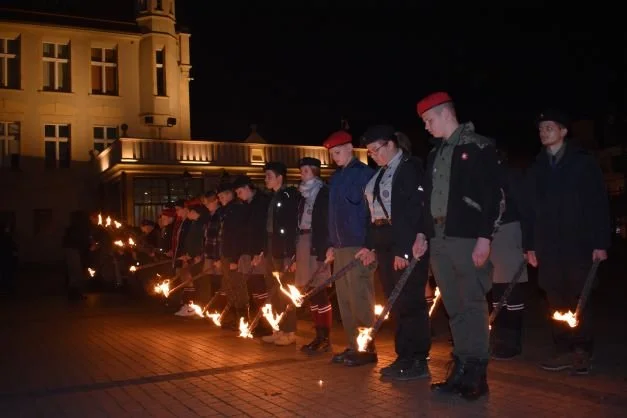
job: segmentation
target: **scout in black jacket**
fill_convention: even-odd
[[[243,201],[244,217],[242,224],[242,233],[245,234],[241,237],[243,252],[239,259],[238,268],[239,273],[247,276],[247,284],[252,296],[253,308],[255,312],[262,308],[266,303],[268,293],[265,282],[265,269],[263,258],[267,237],[266,227],[267,223],[268,207],[270,203],[270,197],[265,193],[257,189],[250,178],[244,174],[234,179],[233,188],[239,200]],[[264,336],[272,333],[263,319],[254,330],[255,336]]]
[[[529,199],[532,209],[531,221],[527,229],[525,246],[528,251],[529,263],[539,268],[538,284],[545,290],[551,310],[567,311],[575,309],[588,272],[593,262],[606,260],[610,240],[610,221],[608,199],[601,170],[592,155],[565,139],[568,132],[569,118],[562,111],[549,109],[540,116],[538,123],[539,134],[544,147],[529,172]],[[574,330],[564,323],[552,321],[554,339],[556,351],[555,356],[540,365],[546,370],[557,371],[572,368],[578,374],[588,374],[593,346],[593,325],[590,319],[590,309],[589,304],[584,311],[579,313],[579,324]]]
[[[238,261],[243,252],[244,248],[242,241],[245,224],[245,209],[242,203],[236,199],[230,183],[218,185],[218,197],[222,206],[222,218],[219,235],[220,256],[223,278],[223,288],[229,301],[234,309],[235,317],[223,322],[223,328],[237,330],[240,318],[248,316],[248,292],[245,279],[238,271]]]
[[[368,153],[380,168],[367,185],[365,191],[370,213],[366,249],[360,250],[357,254],[366,265],[377,259],[379,275],[386,297],[390,296],[399,278],[413,256],[412,248],[417,239],[422,245],[416,255],[422,259],[412,272],[391,312],[396,324],[395,346],[397,357],[393,363],[381,369],[382,375],[399,380],[411,380],[430,376],[427,361],[431,343],[428,311],[424,294],[428,276],[428,257],[423,257],[426,247],[424,215],[423,171],[421,161],[400,149],[398,136],[393,127],[386,125],[377,125],[368,129],[361,140],[367,148]],[[377,357],[372,353],[358,353],[353,360],[357,363],[372,362]]]
[[[299,193],[294,187],[286,187],[285,182],[288,168],[282,163],[278,162],[269,162],[265,167],[265,186],[273,192],[272,199],[268,208],[268,216],[266,225],[267,239],[266,251],[264,252],[266,267],[266,283],[268,290],[278,285],[272,274],[273,271],[283,272],[289,266],[291,258],[295,255],[295,248],[297,229]],[[295,309],[287,313],[281,324],[281,330],[261,339],[265,342],[280,345],[295,344],[296,318]],[[280,292],[276,292],[275,296],[271,302],[277,312],[283,311],[290,301]],[[293,274],[282,274],[283,285],[294,281]]]

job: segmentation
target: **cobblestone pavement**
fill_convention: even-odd
[[[379,365],[351,368],[329,364],[329,355],[309,357],[299,352],[298,347],[312,337],[311,322],[300,320],[298,346],[278,347],[265,345],[258,340],[242,340],[232,332],[219,330],[207,321],[175,317],[155,300],[141,302],[121,295],[91,294],[85,303],[70,304],[59,294],[2,299],[0,311],[0,358],[2,374],[0,381],[0,417],[72,417],[315,416],[375,416],[494,417],[541,416],[596,417],[627,416],[627,386],[624,361],[625,332],[619,318],[620,329],[603,327],[596,372],[588,377],[576,377],[563,373],[548,373],[537,369],[536,362],[548,352],[546,327],[531,314],[523,359],[491,363],[489,377],[491,394],[473,403],[454,397],[433,395],[428,388],[429,381],[397,382],[382,380],[377,370],[393,359],[391,331],[384,328],[378,341]],[[441,314],[434,320],[437,331],[430,364],[434,379],[443,377],[450,350],[444,319]],[[342,332],[339,324],[334,331],[335,349],[342,349]]]

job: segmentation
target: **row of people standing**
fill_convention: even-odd
[[[388,297],[412,257],[420,258],[392,312],[396,327],[395,340],[396,360],[380,370],[384,375],[401,381],[429,377],[428,359],[430,347],[429,318],[424,293],[430,263],[449,319],[454,344],[452,365],[443,381],[431,384],[434,391],[476,399],[488,393],[487,368],[490,355],[490,335],[486,294],[494,286],[495,295],[501,294],[524,259],[540,267],[540,284],[546,289],[552,309],[573,308],[587,270],[593,261],[604,261],[609,243],[609,216],[600,171],[591,156],[565,141],[567,122],[559,113],[544,113],[537,122],[544,149],[524,182],[526,187],[508,176],[493,141],[476,133],[472,123],[459,123],[452,99],[447,93],[435,93],[421,100],[416,109],[427,130],[438,140],[428,156],[425,171],[421,162],[407,152],[406,138],[389,126],[381,125],[368,129],[361,141],[379,167],[376,171],[354,157],[351,135],[344,131],[335,132],[323,142],[338,168],[330,179],[326,212],[316,201],[327,197],[326,186],[304,178],[299,191],[285,186],[287,170],[283,163],[271,162],[265,168],[265,184],[274,193],[267,203],[248,177],[239,177],[233,184],[219,186],[218,195],[224,211],[220,224],[220,259],[226,287],[239,283],[228,293],[242,295],[235,309],[247,312],[246,283],[251,289],[258,308],[269,298],[277,313],[290,303],[278,293],[272,271],[289,271],[295,255],[299,286],[305,286],[314,268],[319,281],[330,273],[320,267],[332,260],[335,272],[358,258],[362,263],[336,282],[338,303],[347,341],[346,349],[332,356],[333,363],[355,366],[378,362],[374,342],[361,352],[356,345],[359,327],[371,327],[374,321],[374,267],[376,263],[385,293]],[[492,355],[507,357],[520,352],[523,299],[514,293],[494,326]],[[542,364],[547,371],[568,368],[587,372],[591,350],[591,332],[588,324],[565,333],[556,331],[556,340],[566,338],[567,356],[562,355]],[[327,299],[312,303],[317,328],[322,329],[309,347],[328,349],[328,320],[331,311]],[[294,343],[295,318],[291,309],[278,332],[265,336],[264,341],[285,345]],[[318,160],[300,160],[301,173],[319,166]],[[307,257],[303,256],[306,240],[311,242]],[[588,309],[581,322],[589,324]],[[256,210],[249,210],[257,195]],[[235,192],[243,203],[233,202]],[[282,275],[284,285],[289,274]]]

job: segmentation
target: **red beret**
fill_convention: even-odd
[[[420,117],[423,113],[434,107],[448,102],[452,102],[452,99],[448,93],[444,92],[437,92],[429,95],[421,100],[417,103],[417,112]]]
[[[195,206],[201,205],[202,204],[200,200],[198,199],[190,199],[185,202],[185,207],[188,208]]]
[[[328,149],[341,145],[347,144],[352,142],[352,137],[347,131],[341,130],[333,133],[323,142],[323,146]]]
[[[161,213],[162,216],[172,217],[172,218],[176,217],[176,212],[175,208],[171,207],[164,207]]]

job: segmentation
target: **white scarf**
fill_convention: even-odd
[[[299,190],[301,194],[305,199],[303,213],[299,223],[299,228],[304,229],[310,229],[311,226],[313,207],[315,200],[319,191],[323,185],[322,179],[315,177],[309,180],[301,182],[299,186]]]

